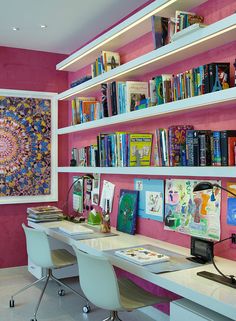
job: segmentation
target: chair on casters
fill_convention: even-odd
[[[87,313],[91,310],[87,299],[72,288],[54,277],[52,273],[52,269],[57,269],[65,267],[72,265],[76,263],[76,257],[64,249],[51,250],[48,237],[44,231],[26,227],[23,223],[22,226],[25,233],[26,239],[27,250],[28,256],[33,263],[43,268],[47,268],[47,275],[36,281],[26,286],[11,296],[10,302],[9,303],[10,307],[14,307],[14,297],[18,294],[36,284],[41,281],[45,280],[45,283],[38,301],[34,312],[34,316],[30,321],[37,321],[36,315],[43,295],[47,285],[50,278],[55,281],[60,285],[64,287],[86,300],[86,304],[83,308],[83,312]],[[57,292],[61,296],[65,295],[65,291],[62,289]]]
[[[170,299],[166,297],[156,296],[146,291],[128,279],[118,279],[116,275],[113,267],[108,258],[101,252],[86,248],[86,250],[82,244],[76,244],[73,248],[77,257],[80,279],[80,284],[83,291],[89,301],[100,308],[110,310],[110,316],[102,321],[114,321],[121,320],[118,315],[118,311],[131,311],[135,309],[159,303],[170,302]]]

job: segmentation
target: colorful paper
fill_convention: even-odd
[[[220,188],[206,190],[197,192],[193,192],[193,189],[196,184],[200,182],[195,180],[173,179],[166,180],[165,197],[165,229],[174,231],[206,239],[216,240],[220,240],[220,214],[221,192]],[[212,183],[217,183],[221,185],[220,181],[209,181]]]

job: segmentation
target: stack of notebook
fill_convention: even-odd
[[[35,207],[27,208],[27,210],[28,218],[27,216],[28,221],[36,222],[40,222],[57,221],[62,219],[63,215],[63,214],[62,210],[54,206],[38,206],[40,207]]]

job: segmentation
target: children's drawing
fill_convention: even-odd
[[[165,197],[165,229],[179,232],[207,239],[218,240],[220,239],[220,211],[221,191],[218,187],[213,190],[206,190],[197,192],[193,192],[194,186],[201,181],[189,180],[174,180],[166,180]],[[215,181],[211,181],[211,183],[217,183]],[[220,186],[219,180],[217,182]]]
[[[236,197],[231,194],[232,193],[227,193],[227,198],[228,196],[227,203],[227,224],[236,226]],[[231,191],[231,192],[236,194],[236,182],[227,182],[227,190]]]
[[[141,217],[161,221],[163,221],[164,213],[164,180],[146,179],[134,179],[134,188],[139,191],[139,196],[138,215]]]
[[[159,192],[151,191],[146,191],[146,214],[157,215],[162,217],[163,209],[163,194]]]

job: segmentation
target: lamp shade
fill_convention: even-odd
[[[213,183],[205,181],[204,181],[202,182],[201,182],[197,184],[196,185],[193,189],[193,192],[204,191],[202,190],[212,189],[212,191],[214,187],[220,188],[221,189],[225,191],[234,196],[236,196],[236,194],[233,192],[223,187],[216,183],[211,184]]]
[[[212,183],[208,182],[201,182],[199,183],[194,187],[193,192],[201,191],[209,189],[214,189],[212,188],[217,185],[214,184],[214,186]]]

